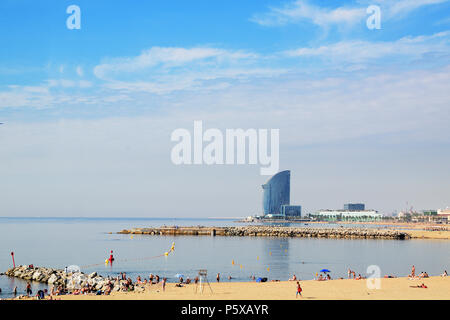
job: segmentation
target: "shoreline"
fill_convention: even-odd
[[[340,279],[323,281],[311,280],[299,281],[303,289],[302,296],[299,300],[450,300],[450,277],[433,276],[429,278],[412,280],[406,277],[380,279],[380,289],[368,289],[366,280]],[[94,294],[82,295],[70,295],[54,296],[58,300],[296,300],[295,294],[296,290],[296,281],[285,281],[260,283],[252,282],[210,282],[212,293],[206,284],[202,293],[196,292],[196,284],[191,284],[176,288],[175,283],[168,283],[164,292],[160,285],[147,285],[146,290],[142,292],[114,292],[109,295],[103,295],[99,296]],[[16,300],[30,300],[33,298],[12,298]],[[423,282],[428,288],[418,288]]]

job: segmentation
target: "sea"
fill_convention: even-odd
[[[106,218],[16,218],[0,217],[0,272],[4,272],[13,265],[11,252],[14,252],[15,265],[30,265],[63,269],[72,266],[77,266],[85,273],[96,272],[104,276],[116,276],[123,271],[134,280],[139,276],[148,278],[150,273],[168,278],[169,283],[177,281],[177,275],[194,278],[200,269],[207,269],[209,281],[215,281],[216,274],[220,273],[221,281],[251,281],[251,277],[265,277],[271,280],[288,280],[294,273],[300,280],[312,280],[321,269],[328,269],[332,278],[347,277],[348,267],[364,277],[373,274],[369,267],[375,265],[382,275],[407,276],[413,264],[417,273],[424,271],[431,275],[439,275],[445,270],[450,270],[450,241],[440,240],[415,240],[328,239],[293,238],[185,236],[161,236],[116,234],[121,230],[136,227],[181,226],[234,226],[245,225],[232,219]],[[18,295],[25,293],[26,281],[0,275],[0,299],[13,297],[13,288],[17,287]],[[45,284],[31,282],[34,293],[41,288],[48,288]],[[340,224],[309,224],[308,227],[338,227]],[[104,264],[112,249],[115,260],[113,264]],[[390,227],[369,225],[343,225],[347,227]],[[169,251],[174,242],[174,251],[165,257],[164,253]]]

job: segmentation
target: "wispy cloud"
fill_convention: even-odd
[[[108,59],[103,63],[94,68],[94,74],[101,79],[108,79],[118,74],[140,72],[146,69],[158,67],[167,71],[171,68],[181,67],[189,63],[201,63],[205,64],[212,63],[226,63],[234,62],[239,60],[255,58],[255,54],[238,51],[230,51],[214,48],[204,48],[200,47],[192,48],[168,47],[154,47],[143,51],[140,55],[133,57],[116,58]]]
[[[387,0],[389,1],[383,0],[376,0],[375,2],[380,4],[382,6],[387,9],[386,14],[387,18],[398,16],[403,16],[421,7],[438,4],[443,3],[450,0]]]
[[[227,87],[231,81],[241,81],[253,77],[269,77],[283,73],[284,69],[269,67],[265,67],[260,63],[266,59],[254,53],[242,51],[233,51],[215,48],[200,47],[190,48],[168,47],[170,48],[154,47],[142,52],[139,56],[131,57],[110,59],[94,68],[94,74],[100,79],[106,82],[102,85],[106,88],[131,92],[138,91],[159,94],[166,94],[174,91],[185,90],[213,90]]]
[[[381,6],[383,19],[390,19],[396,17],[403,17],[413,11],[421,7],[443,3],[450,0],[366,0],[358,1],[352,6],[348,5],[346,6],[332,7],[315,5],[306,0],[297,0],[280,7],[270,7],[268,12],[254,14],[249,20],[264,26],[278,26],[306,21],[310,22],[321,27],[327,27],[333,25],[344,25],[349,26],[364,22],[367,16],[366,9],[369,5],[375,4]]]
[[[285,54],[292,57],[314,57],[337,62],[342,62],[361,63],[376,59],[401,56],[416,59],[428,53],[438,54],[436,53],[448,54],[450,51],[450,31],[445,31],[428,36],[405,37],[395,41],[385,41],[373,42],[358,40],[349,40],[321,46],[317,47],[304,47],[293,50],[286,51]]]
[[[321,7],[311,4],[307,1],[302,0],[298,0],[282,7],[271,7],[267,13],[255,14],[250,20],[261,25],[268,26],[272,26],[283,25],[291,23],[296,23],[302,21],[310,21],[315,24],[323,27],[335,24],[348,24],[350,25],[361,21],[361,20],[365,15],[365,8],[351,7],[347,7],[329,8]]]
[[[84,72],[82,67],[81,66],[77,66],[76,71],[77,75],[81,77],[84,75]]]

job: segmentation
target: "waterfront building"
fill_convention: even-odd
[[[281,205],[289,205],[290,201],[290,171],[286,170],[278,173],[271,178],[266,184],[262,185],[263,191],[263,209],[264,215],[281,216]]]
[[[301,217],[301,205],[290,205],[290,171],[286,170],[278,173],[269,179],[269,180],[266,184],[262,185],[263,191],[263,212],[265,218],[288,219],[296,219]]]
[[[422,213],[424,216],[434,216],[438,214],[438,211],[436,210],[423,210]]]
[[[310,216],[315,218],[319,220],[332,221],[379,221],[383,219],[383,215],[374,210],[363,210],[359,211],[351,210],[321,210],[315,213],[311,213]]]
[[[281,208],[281,215],[287,218],[300,218],[301,216],[301,206],[299,205],[282,205]]]
[[[448,207],[445,209],[439,209],[437,212],[438,215],[450,215],[450,208]]]
[[[344,210],[351,211],[364,211],[365,209],[365,204],[361,203],[346,203],[348,204],[344,204]]]

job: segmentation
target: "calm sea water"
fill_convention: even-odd
[[[120,272],[125,272],[134,279],[139,275],[147,277],[151,273],[168,277],[170,281],[176,281],[175,274],[179,273],[192,278],[197,274],[198,269],[208,269],[210,282],[215,279],[215,274],[220,272],[224,281],[230,274],[234,281],[249,281],[251,275],[286,280],[295,273],[300,279],[308,280],[313,278],[316,272],[323,268],[331,269],[333,277],[346,277],[348,267],[365,276],[368,265],[379,265],[382,274],[407,275],[413,263],[418,272],[426,271],[431,275],[441,274],[444,269],[450,270],[450,242],[435,240],[353,240],[285,238],[220,237],[158,236],[108,234],[127,228],[169,225],[190,226],[194,225],[215,226],[241,225],[230,220],[218,219],[187,219],[71,218],[0,218],[0,271],[4,272],[12,266],[10,251],[14,251],[16,265],[31,264],[62,269],[67,266],[78,265],[86,273],[96,271],[103,275],[116,275]],[[0,276],[1,298],[11,297],[13,288],[17,286],[20,294],[24,292],[26,281]],[[113,250],[116,260],[112,266],[103,264],[109,256],[109,250]],[[170,249],[172,242],[175,242],[175,251],[167,257],[151,258],[162,254]],[[33,283],[34,289],[47,287],[41,284]]]

